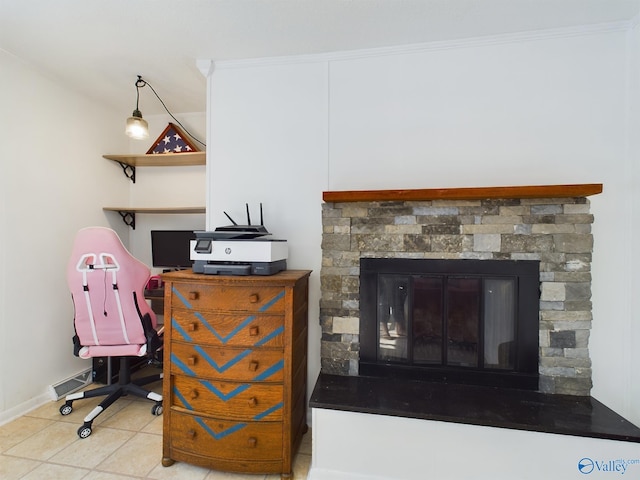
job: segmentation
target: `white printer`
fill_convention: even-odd
[[[193,269],[195,273],[226,275],[271,275],[286,269],[286,262],[288,254],[288,246],[286,240],[267,238],[271,235],[263,225],[262,204],[260,204],[260,225],[252,225],[247,204],[247,225],[239,225],[225,212],[232,225],[217,228],[213,231],[195,231],[196,239],[190,241],[190,258],[193,262]]]

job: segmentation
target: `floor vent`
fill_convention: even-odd
[[[64,380],[56,384],[48,386],[51,394],[51,395],[54,400],[59,400],[70,393],[74,392],[87,385],[92,382],[92,369],[88,369],[81,372],[74,376]]]

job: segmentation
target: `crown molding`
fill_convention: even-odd
[[[628,31],[640,21],[637,15],[631,20],[570,27],[528,31],[432,42],[384,47],[310,54],[234,60],[210,61],[215,65],[215,69],[235,69],[307,63],[316,63],[348,60],[395,55],[410,54],[451,49],[469,48],[536,41],[560,38],[568,38],[589,35],[595,35]],[[205,75],[205,70],[200,66],[206,61],[198,60],[198,66]],[[213,74],[214,67],[210,66],[206,75]]]
[[[210,59],[196,59],[196,67],[199,69],[203,76],[208,77],[212,75],[215,69],[215,62]]]

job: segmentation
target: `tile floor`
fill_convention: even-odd
[[[80,440],[76,433],[85,416],[100,402],[101,398],[75,401],[71,415],[62,416],[58,410],[63,400],[48,403],[11,422],[0,427],[0,480],[53,480],[57,479],[72,480],[161,479],[182,480],[279,480],[281,475],[250,475],[226,473],[177,462],[169,468],[161,466],[162,448],[162,416],[157,417],[151,414],[152,402],[128,396],[118,400],[95,420],[91,436]],[[302,444],[295,458],[294,480],[306,479],[311,461],[311,430],[303,438]],[[146,387],[161,394],[161,381]]]

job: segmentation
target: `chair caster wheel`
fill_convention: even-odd
[[[92,427],[88,425],[84,425],[79,428],[77,432],[78,436],[82,439],[86,438],[90,436],[92,432]]]
[[[157,403],[152,407],[151,411],[152,415],[158,416],[162,414],[163,410],[163,408],[162,403]]]
[[[70,414],[73,410],[71,403],[66,403],[60,407],[59,411],[61,415],[65,416]]]

